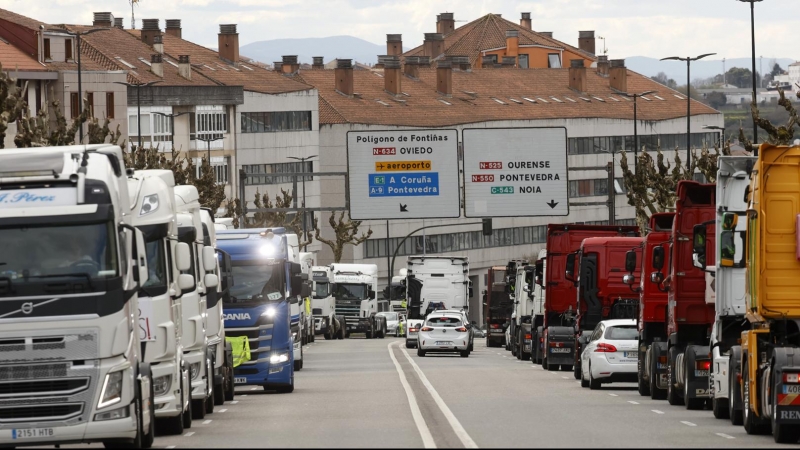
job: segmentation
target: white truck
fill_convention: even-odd
[[[122,151],[118,146],[100,144],[30,149],[8,149],[0,152],[0,348],[0,381],[5,393],[0,399],[0,446],[16,446],[100,442],[109,447],[151,447],[154,436],[154,396],[150,365],[144,361],[138,327],[139,317],[138,290],[149,279],[143,234],[132,225],[136,206],[131,207]]]
[[[332,272],[330,266],[312,266],[313,295],[312,300],[312,314],[314,322],[314,333],[323,335],[326,340],[344,338],[344,318],[336,315],[336,303],[333,295]]]
[[[290,326],[293,339],[293,344],[294,370],[298,371],[302,369],[304,364],[303,359],[304,354],[303,349],[303,337],[305,332],[304,311],[302,298],[298,296],[296,302],[290,302],[290,313],[291,317]],[[300,265],[301,259],[301,255],[299,243],[299,237],[293,233],[285,233],[288,250],[289,261]]]
[[[208,277],[205,275],[213,275],[217,261],[216,255],[213,249],[204,245],[202,220],[200,214],[199,194],[196,187],[183,185],[174,187],[176,207],[179,212],[177,216],[178,226],[178,240],[190,245],[191,263],[187,272],[195,277],[196,283],[191,288],[182,290],[183,326],[182,342],[184,349],[184,358],[189,366],[191,383],[192,413],[194,419],[203,419],[206,413],[212,413],[214,408],[213,394],[214,384],[214,361],[206,331],[208,327],[207,290],[217,286],[206,286],[205,281],[219,282],[215,276]]]
[[[345,324],[344,329],[345,337],[349,338],[351,333],[365,333],[367,340],[374,337],[384,338],[386,334],[386,321],[384,317],[376,316],[377,312],[388,310],[388,301],[377,301],[377,264],[347,264],[335,263],[330,265],[333,276],[333,295],[335,299],[336,314],[343,317]]]
[[[194,276],[181,274],[181,269],[188,270],[190,263],[190,249],[188,244],[177,242],[178,230],[174,197],[174,173],[169,170],[140,170],[128,179],[128,189],[133,210],[133,224],[144,236],[149,275],[147,282],[142,285],[139,291],[139,332],[144,351],[144,359],[151,367],[154,388],[155,418],[160,427],[168,434],[181,435],[185,428],[191,428],[191,399],[186,394],[190,385],[189,368],[184,359],[182,342],[182,302],[180,282],[187,288],[194,284]]]
[[[512,287],[512,293],[514,301],[514,308],[513,319],[510,325],[511,349],[512,355],[518,359],[527,361],[531,358],[532,350],[532,321],[534,305],[534,293],[531,289],[533,282],[535,266],[529,265],[527,261],[513,260],[507,264],[507,284]]]
[[[544,337],[543,326],[545,311],[545,290],[543,286],[544,275],[546,272],[546,266],[547,252],[545,248],[539,251],[537,260],[534,265],[535,267],[533,281],[533,286],[529,285],[529,291],[533,290],[533,303],[531,323],[531,359],[534,364],[538,364],[542,362],[544,351]]]
[[[213,275],[218,279],[214,281],[204,280],[207,288],[207,326],[206,330],[213,363],[214,396],[213,400],[215,405],[220,406],[227,400],[234,400],[234,383],[232,345],[226,342],[223,320],[223,303],[220,282],[222,277],[217,259],[213,267],[206,270],[206,275]],[[216,257],[217,244],[216,235],[216,221],[210,208],[201,208],[200,214],[203,225],[204,254],[214,252]],[[212,283],[216,287],[209,287]]]
[[[303,324],[303,345],[310,343],[315,341],[315,333],[314,322],[311,303],[311,296],[301,299],[300,305],[301,309],[301,320]],[[312,273],[312,269],[314,265],[314,254],[309,252],[300,252],[300,262],[302,273],[306,273],[309,286],[311,288]],[[312,292],[310,288],[308,292]]]

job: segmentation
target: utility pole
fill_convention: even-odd
[[[303,233],[305,241],[307,241],[307,228],[306,199],[305,176],[303,176],[302,179],[303,196],[302,205],[302,219]],[[292,159],[300,161],[302,167],[300,172],[305,172],[305,161],[309,160],[318,156],[319,155],[314,155],[306,157],[288,157],[288,159]],[[307,243],[304,247],[304,252],[307,251]],[[294,178],[296,186],[296,174]],[[295,207],[296,205],[296,198],[295,200]],[[388,232],[388,227],[387,229],[387,234]],[[387,240],[388,238],[388,233],[387,235]]]
[[[609,214],[608,223],[610,225],[615,225],[615,197],[616,191],[614,185],[615,178],[614,177],[614,164],[613,160],[607,164],[608,178],[608,213]]]

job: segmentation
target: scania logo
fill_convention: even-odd
[[[34,306],[32,302],[26,302],[21,305],[21,312],[24,314],[30,314],[33,312]]]
[[[225,314],[224,317],[225,320],[251,320],[251,317],[249,313],[231,313],[229,314]]]

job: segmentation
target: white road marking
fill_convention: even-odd
[[[417,364],[411,358],[405,348],[400,347],[401,350],[413,368],[443,414],[450,424],[454,432],[463,444],[465,448],[479,448],[474,441],[469,435],[449,408],[429,381]]]
[[[607,395],[614,397],[618,397],[618,395],[616,394],[610,393]]]
[[[639,403],[635,401],[627,401],[630,403],[634,405],[638,405]]]
[[[221,409],[217,412],[223,413],[227,411],[227,409]]]
[[[693,427],[697,426],[697,425],[691,422],[685,421],[681,421],[681,423],[688,426]]]
[[[172,449],[176,447],[175,445],[173,445],[165,447],[168,449]]]
[[[714,433],[717,435],[724,438],[729,439],[735,439],[735,437],[724,433]]]
[[[184,437],[189,437],[195,434],[195,432],[186,432],[188,433],[184,434]]]
[[[242,394],[244,395],[240,395],[240,397],[245,397],[249,396],[246,394]]]
[[[230,401],[229,403],[233,404],[237,404],[239,402],[237,401]]]
[[[568,377],[564,376],[560,377],[563,379],[570,379]]]
[[[415,396],[399,363],[393,353],[392,346],[395,343],[390,343],[388,346],[389,353],[399,375],[401,383],[407,396],[413,419],[422,439],[425,448],[436,448],[436,444],[424,419],[416,400]]]
[[[258,389],[255,387],[253,387],[249,390],[254,391]]]
[[[209,419],[202,422],[203,425],[207,425],[211,423],[212,421],[213,420]]]
[[[657,414],[664,414],[664,412],[659,410],[650,410],[653,412]]]

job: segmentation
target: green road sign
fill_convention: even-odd
[[[491,194],[514,194],[514,187],[512,186],[494,186],[496,187],[491,187]]]

